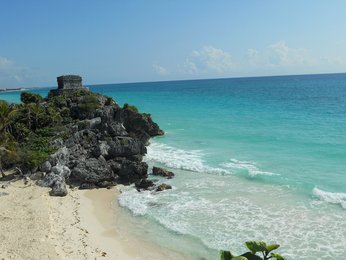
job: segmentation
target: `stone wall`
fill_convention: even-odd
[[[83,88],[82,83],[82,79],[80,76],[76,75],[65,75],[57,77],[58,87],[58,89],[76,89]]]

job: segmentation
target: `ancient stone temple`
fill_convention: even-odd
[[[80,76],[76,75],[65,75],[57,77],[58,89],[74,89],[83,88],[82,83],[82,79]]]
[[[74,95],[78,92],[88,92],[89,90],[88,88],[83,86],[82,83],[82,79],[83,78],[78,75],[64,75],[57,77],[58,88],[50,91],[50,95],[56,96],[57,95],[67,95],[69,96]]]

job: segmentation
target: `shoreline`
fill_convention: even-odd
[[[39,187],[32,181],[25,185],[22,179],[9,184],[6,188],[2,189],[0,195],[0,227],[2,231],[0,235],[0,250],[2,259],[125,259],[186,259],[181,254],[162,248],[153,242],[141,240],[124,232],[123,223],[118,223],[117,215],[121,209],[116,199],[119,194],[119,188],[86,190],[72,189],[66,197],[49,197],[49,188]],[[121,233],[117,227],[118,224],[122,225]],[[0,182],[1,186],[6,183]]]

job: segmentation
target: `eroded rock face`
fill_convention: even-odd
[[[145,154],[149,138],[158,135],[162,135],[163,131],[152,120],[150,114],[143,114],[127,109],[121,109],[112,99],[86,91],[84,92],[60,92],[55,92],[46,102],[59,102],[59,109],[70,117],[66,126],[66,139],[58,138],[51,142],[56,151],[40,168],[42,172],[49,173],[38,183],[43,186],[52,187],[51,196],[65,196],[67,192],[66,183],[70,183],[82,189],[113,186],[118,182],[126,184],[141,182],[143,187],[149,185],[151,181],[146,181],[148,166],[142,159]],[[83,100],[86,97],[98,102],[98,107],[90,109]]]

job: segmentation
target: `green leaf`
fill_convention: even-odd
[[[266,243],[261,241],[249,241],[245,242],[245,244],[250,251],[254,254],[257,252],[260,252],[267,251]]]
[[[280,247],[280,245],[278,244],[269,244],[271,245],[266,245],[266,250],[267,248],[266,252],[268,253]]]
[[[243,256],[235,256],[237,257],[233,257],[232,260],[249,260],[249,259]]]
[[[252,260],[263,260],[262,258],[257,255],[250,252],[247,252],[241,255],[242,256],[247,258],[245,259]]]
[[[285,258],[279,254],[272,253],[271,256],[272,257],[278,260],[285,260]]]
[[[220,259],[223,260],[229,260],[233,259],[233,257],[230,251],[226,251],[222,250],[220,252]]]

